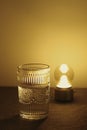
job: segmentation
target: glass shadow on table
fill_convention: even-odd
[[[24,120],[19,117],[19,115],[16,115],[16,116],[6,119],[4,119],[0,120],[0,130],[37,130],[39,127],[46,119],[37,120],[31,121],[33,120],[28,121],[30,120]]]

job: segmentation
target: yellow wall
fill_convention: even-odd
[[[87,52],[87,1],[85,0],[1,0],[0,3],[0,86],[11,85],[13,86],[17,84],[16,81],[16,66],[24,63],[35,62],[48,63],[51,67],[51,83],[52,87],[55,83],[54,78],[54,71],[57,66],[58,65],[62,63],[66,63],[70,65],[73,69],[75,73],[75,76],[73,82],[73,86],[76,87],[87,87],[87,58],[86,60]]]

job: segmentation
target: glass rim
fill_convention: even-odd
[[[25,63],[27,64],[22,64],[18,66],[17,67],[18,70],[29,71],[34,71],[46,69],[49,69],[51,67],[47,64],[41,63]],[[34,66],[36,67],[33,67]],[[42,66],[44,67],[41,67]]]

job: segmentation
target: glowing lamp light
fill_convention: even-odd
[[[56,100],[59,101],[72,101],[73,99],[73,95],[72,82],[74,75],[74,73],[71,67],[70,68],[67,64],[63,64],[59,66],[58,66],[55,71],[54,74],[56,82],[55,97]]]

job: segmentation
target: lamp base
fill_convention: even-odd
[[[55,92],[55,100],[57,101],[64,102],[68,102],[73,101],[73,89],[71,88],[60,88],[56,87]]]

